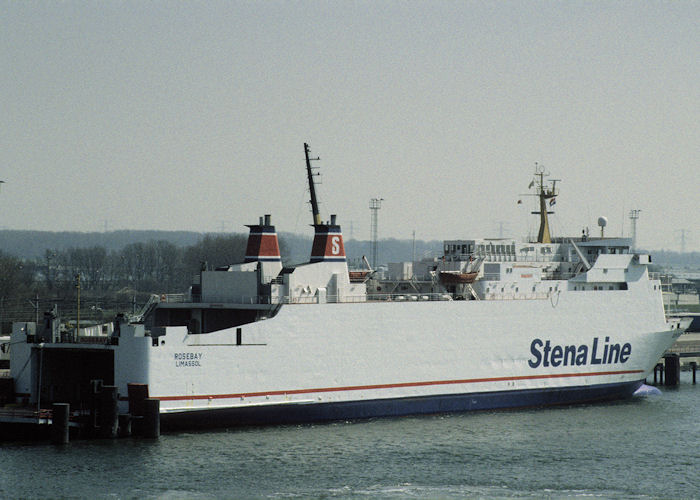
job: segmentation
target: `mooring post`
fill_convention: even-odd
[[[99,430],[100,437],[105,438],[116,438],[118,429],[118,396],[117,387],[104,385],[100,394]]]
[[[130,414],[118,414],[118,437],[130,437],[132,433],[132,420]]]
[[[142,428],[143,436],[147,438],[158,438],[160,434],[160,413],[159,409],[160,405],[160,400],[155,398],[147,398],[143,401],[144,405],[144,412],[142,424]]]
[[[692,382],[695,386],[696,382],[696,376],[697,362],[693,361],[689,363],[692,371]]]
[[[129,406],[129,413],[132,417],[132,433],[135,435],[143,435],[143,429],[144,403],[145,399],[149,397],[149,390],[147,384],[131,383],[127,383]]]
[[[657,382],[657,372],[658,374],[658,383],[659,385],[663,385],[664,381],[663,372],[664,374],[664,365],[661,363],[657,363],[654,368],[654,383],[656,386]]]
[[[70,405],[67,403],[54,403],[52,407],[51,441],[55,444],[65,444],[69,443],[69,423]]]
[[[669,354],[664,357],[664,362],[665,370],[664,368],[665,382],[665,386],[675,386],[679,384],[680,378],[680,357],[676,354]]]

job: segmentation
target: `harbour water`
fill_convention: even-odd
[[[44,443],[0,443],[0,498],[499,498],[700,498],[700,385],[691,385],[689,373],[683,373],[679,389],[662,388],[662,394],[614,403],[548,408],[371,420],[314,425],[289,426],[165,434],[158,440],[73,441],[63,448]]]

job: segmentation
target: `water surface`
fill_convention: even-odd
[[[74,441],[63,448],[44,443],[0,445],[0,497],[7,498],[350,498],[591,498],[700,498],[700,428],[696,413],[700,399],[700,386],[691,386],[689,374],[684,372],[679,389],[663,389],[663,394],[609,404],[382,419],[314,425],[290,426],[165,434],[157,441],[130,439],[118,440]]]

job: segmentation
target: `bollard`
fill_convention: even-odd
[[[149,390],[147,384],[127,383],[128,392],[129,408],[129,413],[132,417],[132,433],[135,435],[143,435],[142,424],[143,424],[144,406],[145,399],[148,398]]]
[[[694,386],[696,383],[696,376],[697,362],[693,362],[695,361],[689,363],[692,371],[692,382]]]
[[[144,400],[149,397],[149,390],[147,384],[127,383],[129,406],[129,413],[135,416],[139,416],[143,415],[142,408]]]
[[[665,386],[678,386],[680,379],[680,357],[676,354],[670,354],[665,356],[664,357],[664,362],[665,370],[664,368],[665,382]]]
[[[658,374],[658,383],[659,385],[663,385],[664,380],[663,373],[664,369],[664,365],[661,363],[657,363],[654,368],[654,384],[657,385],[657,372]]]
[[[119,414],[118,419],[118,437],[130,437],[132,433],[132,420],[130,414]]]
[[[55,444],[67,444],[69,441],[69,423],[70,405],[67,403],[54,403],[52,407],[51,441]]]
[[[99,436],[103,438],[116,438],[118,429],[118,396],[117,387],[104,385],[100,394],[99,417]]]
[[[149,438],[158,438],[160,434],[160,413],[159,409],[160,405],[160,400],[155,398],[146,398],[143,402],[144,413],[142,423],[142,432],[144,437]]]

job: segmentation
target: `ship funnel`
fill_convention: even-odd
[[[332,214],[330,223],[314,225],[315,233],[312,248],[310,262],[332,261],[335,262],[346,262],[346,258],[343,241],[343,238],[340,226],[336,224],[336,216]]]
[[[260,218],[260,224],[247,226],[250,230],[245,257],[245,262],[263,261],[270,262],[281,262],[280,250],[279,248],[278,239],[275,228],[271,223],[270,215],[266,215]]]
[[[245,262],[259,262],[259,268],[261,272],[261,283],[268,283],[278,275],[282,269],[282,264],[278,239],[275,228],[271,223],[271,216],[267,214],[259,218],[260,225],[248,225],[250,230],[245,257]]]

